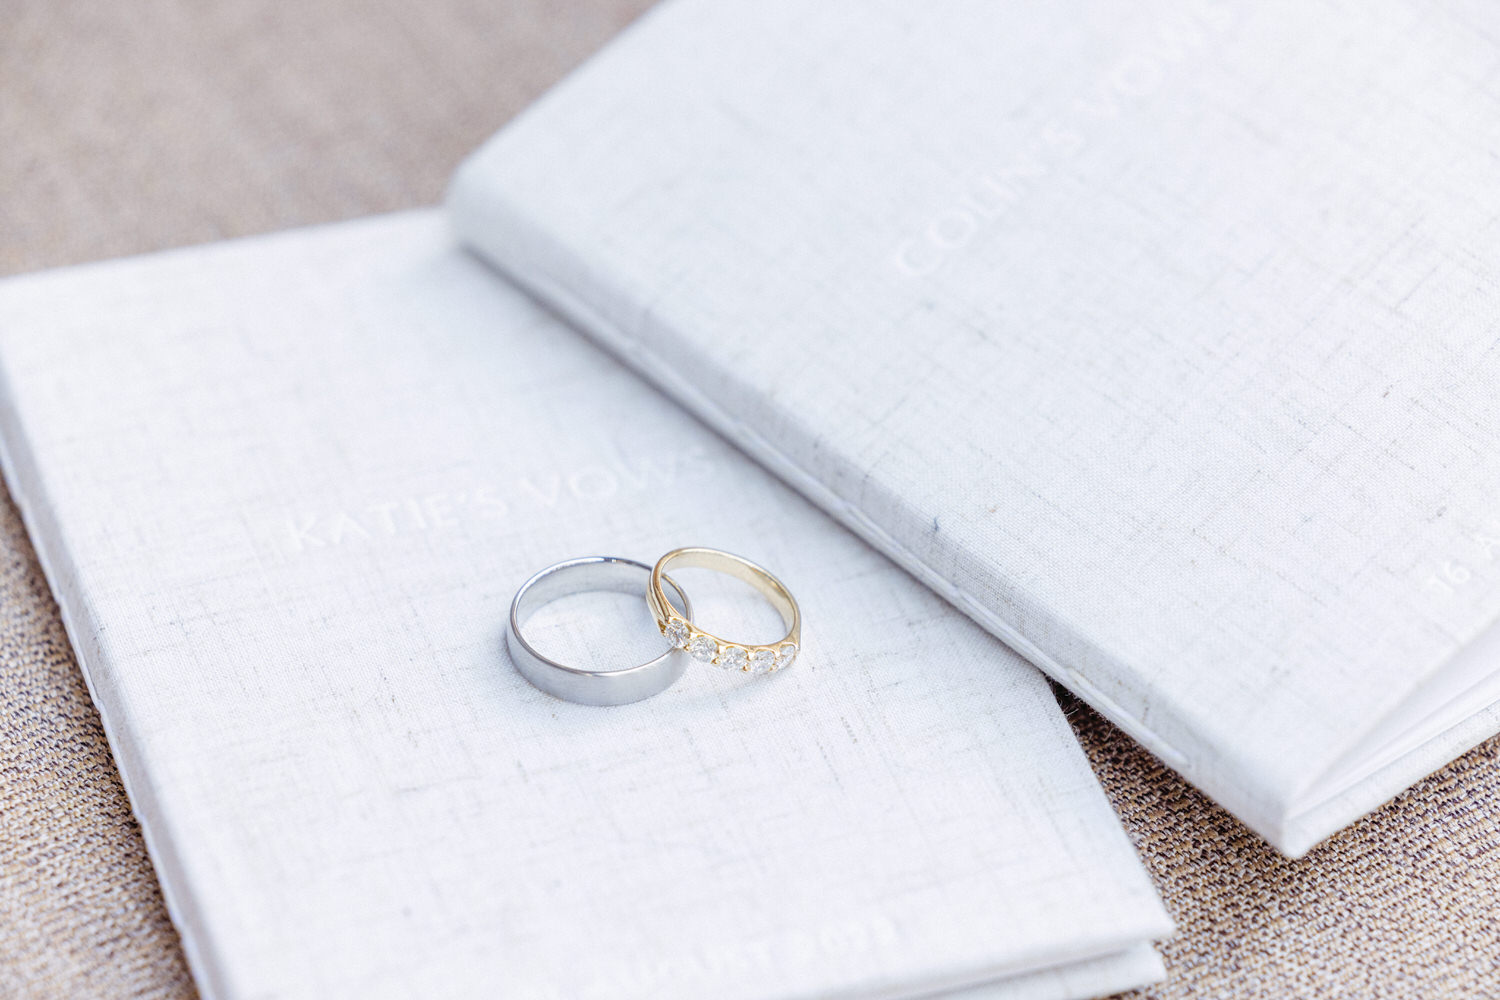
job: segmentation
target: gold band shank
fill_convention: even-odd
[[[731,654],[736,657],[745,656],[747,664],[755,663],[755,652],[765,650],[776,654],[776,666],[783,666],[790,662],[800,647],[801,615],[796,600],[782,582],[767,570],[750,560],[721,550],[703,547],[685,547],[668,552],[658,560],[652,571],[648,593],[648,602],[659,627],[665,632],[673,620],[686,624],[693,638],[703,637],[714,642],[718,650],[737,649],[745,652]],[[693,624],[668,599],[663,588],[663,579],[669,567],[698,568],[724,573],[752,586],[767,599],[782,617],[788,633],[777,642],[766,644],[734,642],[703,631]]]

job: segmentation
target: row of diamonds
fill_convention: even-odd
[[[706,663],[713,663],[725,669],[761,674],[784,668],[792,662],[798,651],[796,643],[786,642],[775,647],[765,646],[748,648],[731,644],[721,644],[711,637],[694,631],[685,621],[671,617],[662,627],[663,634],[674,647],[685,650],[696,660]]]

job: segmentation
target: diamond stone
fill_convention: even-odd
[[[725,645],[720,650],[717,662],[720,667],[729,670],[742,670],[746,669],[748,658],[747,650],[739,646]]]
[[[748,668],[750,672],[757,674],[764,674],[774,669],[776,664],[776,654],[774,650],[764,648],[755,650],[748,655]]]
[[[688,644],[690,633],[688,625],[680,619],[669,619],[663,630],[665,636],[674,647],[680,649],[685,648]]]
[[[701,635],[692,639],[685,648],[694,659],[705,663],[712,662],[717,654],[717,643],[712,639]]]
[[[777,651],[776,658],[776,665],[778,669],[788,667],[798,653],[798,646],[794,643],[789,642],[781,645]]]

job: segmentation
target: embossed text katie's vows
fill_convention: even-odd
[[[514,513],[544,511],[607,502],[619,496],[706,481],[714,476],[717,468],[706,449],[696,446],[661,455],[586,465],[571,471],[535,472],[500,482],[376,497],[335,507],[308,508],[288,513],[272,533],[276,550],[289,556],[336,547],[377,543],[386,539],[504,521]]]

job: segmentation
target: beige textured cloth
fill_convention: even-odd
[[[646,6],[648,0],[431,0],[422,4],[356,0],[284,5],[268,0],[142,0],[123,6],[72,0],[10,0],[0,21],[0,273],[10,273],[432,203],[460,157]],[[1467,997],[1500,995],[1500,745],[1492,740],[1298,863],[1285,861],[1090,711],[1063,697],[1091,757],[1182,929],[1165,950],[1171,979],[1141,997]],[[0,997],[189,997],[192,986],[92,706],[14,508],[0,502],[0,989]]]

